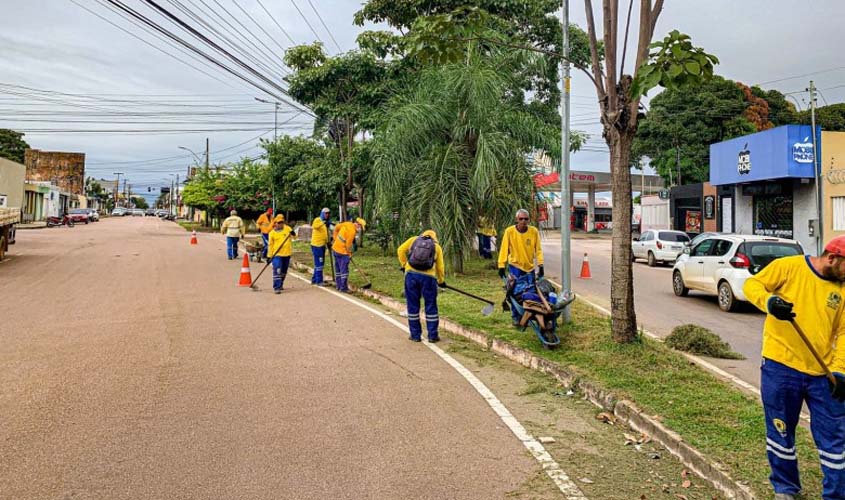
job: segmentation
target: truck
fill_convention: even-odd
[[[0,158],[0,262],[4,259],[10,245],[15,243],[15,233],[16,225],[20,223],[24,194],[25,166],[21,164],[4,158]]]

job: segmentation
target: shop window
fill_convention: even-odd
[[[833,231],[845,231],[845,197],[832,197]]]
[[[766,195],[754,196],[754,234],[756,235],[780,237],[789,239],[793,238],[793,200],[791,195],[784,195],[768,196]]]

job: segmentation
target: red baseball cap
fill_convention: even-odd
[[[824,251],[837,256],[845,256],[845,235],[834,238],[827,243],[824,248]]]

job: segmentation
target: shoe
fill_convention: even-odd
[[[421,338],[419,338],[409,337],[409,340],[415,342],[421,342]]]
[[[230,261],[234,259],[232,257],[228,257],[228,261],[229,259]]]
[[[431,343],[436,343],[440,341],[441,340],[439,336],[435,337],[429,337],[428,342]]]
[[[275,292],[273,293],[277,294],[281,294],[282,290],[278,289],[273,291]]]
[[[776,493],[774,497],[775,500],[795,500],[795,498],[793,495],[784,493]]]

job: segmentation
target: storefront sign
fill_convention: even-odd
[[[814,178],[813,157],[814,153],[811,127],[804,125],[787,125],[710,145],[710,183],[715,186],[788,178]],[[817,127],[817,134],[821,130]]]
[[[705,219],[715,219],[715,196],[706,196],[704,199],[704,215]]]
[[[701,211],[687,211],[685,221],[685,232],[690,233],[701,233]]]
[[[670,190],[666,189],[663,189],[658,192],[658,195],[659,199],[664,200],[668,200],[670,197]]]
[[[835,169],[837,170],[832,170],[827,173],[826,176],[827,181],[831,184],[845,184],[845,169]]]

